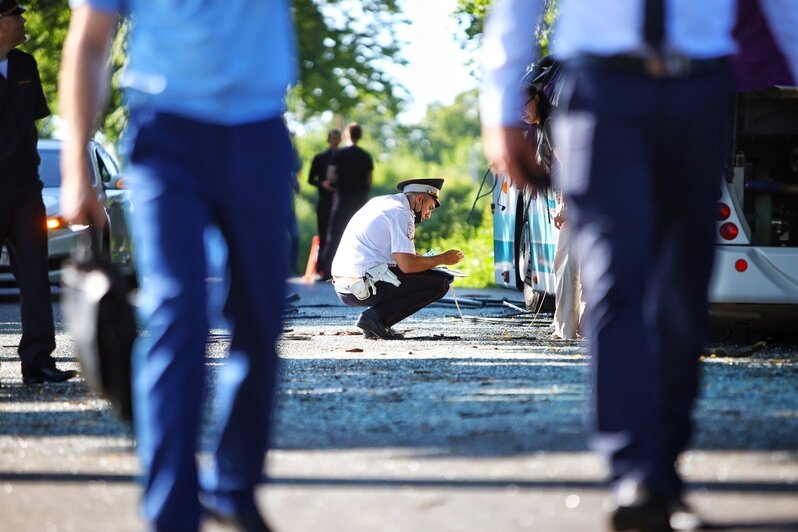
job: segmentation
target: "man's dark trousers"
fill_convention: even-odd
[[[323,251],[325,246],[328,232],[331,212],[333,194],[319,187],[319,194],[316,208],[317,220],[317,229],[319,237],[319,252]]]
[[[18,349],[23,375],[35,370],[55,366],[50,354],[55,348],[55,338],[50,287],[48,275],[48,251],[45,207],[41,195],[42,184],[38,179],[27,179],[13,191],[0,188],[0,246],[4,242],[9,250],[12,272],[19,286],[22,329],[22,335]]]
[[[333,195],[326,238],[324,248],[320,250],[320,258],[317,269],[329,276],[331,269],[332,263],[345,230],[350,220],[368,201],[368,191],[356,192],[344,192],[336,191]]]
[[[392,267],[391,270],[402,283],[398,287],[382,281],[376,283],[377,291],[365,300],[358,300],[353,294],[338,294],[339,299],[348,306],[371,307],[368,311],[388,328],[441,298],[448,292],[453,277],[443,272],[437,271],[428,271],[405,274],[397,267]]]
[[[687,443],[692,430],[690,417],[698,386],[700,350],[705,339],[707,292],[714,254],[715,210],[723,168],[724,138],[732,108],[731,80],[723,64],[714,70],[681,78],[655,79],[643,74],[574,66],[567,72],[561,107],[565,113],[555,123],[555,146],[561,151],[563,167],[559,182],[570,203],[569,221],[575,228],[574,247],[581,264],[587,299],[587,331],[595,378],[592,446],[608,457],[614,477],[633,480],[662,497],[680,496],[682,485],[674,465]]]

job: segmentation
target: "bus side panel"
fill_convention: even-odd
[[[765,304],[798,305],[798,248],[720,245],[716,249],[713,274],[709,289],[709,302],[719,304]],[[798,308],[794,307],[793,311],[798,317]]]
[[[494,176],[498,185],[494,187],[492,200],[493,204],[494,256],[494,275],[496,285],[515,289],[515,266],[516,262],[514,254],[516,199],[518,195],[516,191],[510,184],[505,175]]]
[[[556,285],[554,273],[554,260],[558,231],[554,228],[553,217],[556,207],[556,200],[551,190],[540,192],[533,191],[527,209],[527,219],[529,230],[530,254],[528,283],[536,291],[554,295]]]

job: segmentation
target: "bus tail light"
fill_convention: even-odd
[[[719,202],[717,206],[716,216],[718,221],[723,221],[729,218],[731,211],[730,207],[727,204]]]
[[[739,235],[739,229],[734,223],[728,222],[723,224],[720,228],[719,232],[721,237],[726,240],[733,240]]]

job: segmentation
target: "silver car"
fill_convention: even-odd
[[[128,228],[127,217],[132,207],[129,191],[121,188],[122,181],[116,161],[97,141],[89,141],[86,154],[90,163],[92,185],[105,210],[106,224],[99,241],[101,253],[105,258],[118,265],[124,272],[133,274],[132,242]],[[49,276],[51,284],[57,285],[61,278],[61,264],[69,255],[79,235],[89,230],[87,225],[68,225],[61,216],[61,174],[60,169],[61,141],[42,138],[38,143],[38,149],[41,160],[39,175],[43,185],[42,193],[47,215],[48,238]],[[0,293],[17,292],[17,286],[11,271],[8,250],[3,245],[0,249]]]

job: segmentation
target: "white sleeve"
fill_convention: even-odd
[[[74,10],[85,4],[89,4],[91,8],[108,13],[121,13],[125,12],[125,2],[121,0],[69,0],[70,9]]]
[[[499,0],[487,20],[482,47],[482,62],[484,74],[484,85],[480,92],[480,111],[482,124],[486,126],[510,125],[518,123],[523,103],[522,89],[520,83],[526,68],[532,61],[536,47],[535,32],[542,8],[541,0]]]
[[[400,216],[392,216],[388,217],[389,228],[391,241],[391,253],[406,253],[415,254],[414,236],[415,226],[414,219],[410,216],[405,216],[404,213]]]
[[[798,86],[798,3],[794,0],[763,0],[760,5],[776,42],[786,59],[793,77],[793,82]]]

